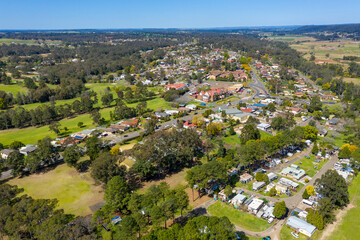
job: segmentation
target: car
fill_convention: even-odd
[[[195,112],[194,115],[197,115],[199,113]]]
[[[269,236],[265,236],[267,237],[262,238],[262,240],[271,240],[271,237]]]
[[[297,233],[293,232],[291,232],[291,235],[295,237],[295,238],[299,238],[299,235]]]
[[[305,158],[310,159],[310,156],[306,155]]]
[[[285,163],[288,163],[290,161],[287,159],[285,159]]]
[[[128,137],[128,135],[124,135],[124,137]]]

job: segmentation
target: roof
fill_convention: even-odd
[[[280,178],[279,183],[294,187],[295,187],[295,188],[299,186],[299,184],[286,178]]]
[[[3,149],[1,152],[1,154],[9,155],[10,153],[16,151],[13,149]]]
[[[253,188],[257,189],[265,185],[265,182],[254,182],[253,184]]]
[[[269,179],[277,178],[278,176],[274,173],[269,173],[267,174]]]
[[[34,151],[38,148],[35,146],[28,146],[26,147],[22,147],[20,150],[20,152],[28,152],[29,153]]]
[[[264,129],[272,127],[270,126],[272,125],[265,123],[261,123],[257,125],[257,128],[264,128]]]
[[[267,105],[259,103],[255,103],[254,105],[253,103],[253,106],[260,107],[260,108],[264,107],[268,106]]]
[[[243,173],[245,174],[240,175],[240,179],[248,179],[253,178],[253,176],[247,173]]]
[[[281,174],[287,175],[288,174],[292,176],[296,179],[299,179],[305,175],[306,175],[306,174],[305,170],[302,169],[298,166],[294,164],[292,164],[292,165],[286,168],[281,171]]]
[[[263,200],[256,198],[255,197],[248,207],[252,209],[257,209],[263,204]]]
[[[301,229],[305,230],[307,232],[312,234],[316,229],[316,227],[309,223],[297,217],[293,216],[292,216],[287,220],[286,225],[290,226],[292,228],[297,229],[295,230]]]
[[[241,194],[237,194],[231,201],[236,201],[243,202],[247,197],[245,195]]]

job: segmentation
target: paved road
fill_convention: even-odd
[[[316,85],[315,82],[314,82],[308,78],[308,77],[303,74],[299,72],[299,76],[303,79],[304,79],[304,80],[307,84],[311,85],[314,90],[319,90],[319,86]]]
[[[267,90],[265,86],[262,81],[259,80],[257,76],[254,72],[255,71],[251,71],[251,76],[253,81],[250,83],[249,84],[250,87],[255,90],[256,93],[255,94],[253,97],[254,98],[260,98],[260,95],[268,95]]]

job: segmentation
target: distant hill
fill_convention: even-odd
[[[351,33],[355,33],[360,34],[360,24],[341,24],[337,25],[313,25],[303,26],[293,30],[292,32],[295,33],[299,34],[303,33],[320,32],[332,32]]]

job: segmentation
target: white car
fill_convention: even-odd
[[[290,233],[296,238],[299,238],[299,235],[297,233],[293,232]]]
[[[287,163],[290,161],[287,159],[284,160],[286,164]]]

